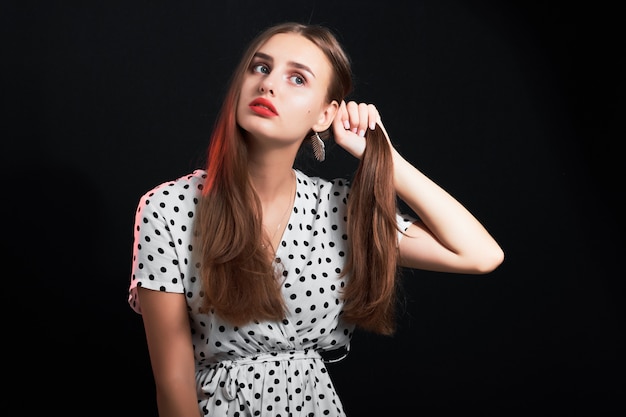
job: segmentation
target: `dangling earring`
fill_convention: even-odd
[[[318,132],[316,132],[312,135],[310,137],[315,158],[321,162],[325,160],[325,145]]]

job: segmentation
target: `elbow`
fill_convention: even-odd
[[[504,252],[499,246],[480,257],[479,261],[474,265],[474,269],[473,273],[478,275],[482,275],[490,273],[497,269],[504,261]]]

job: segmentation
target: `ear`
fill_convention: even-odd
[[[321,113],[317,123],[311,128],[317,132],[321,132],[327,130],[330,126],[338,110],[339,106],[338,101],[334,100],[326,106]]]

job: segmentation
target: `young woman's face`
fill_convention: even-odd
[[[236,115],[238,124],[253,137],[259,140],[299,143],[311,129],[320,130],[320,121],[329,116],[324,112],[328,107],[327,92],[331,77],[331,66],[327,58],[319,48],[307,39],[297,34],[276,34],[259,48],[244,76]]]

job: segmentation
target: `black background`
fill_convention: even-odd
[[[161,182],[181,176],[202,165],[210,131],[230,74],[248,40],[267,25],[289,19],[326,24],[336,31],[352,58],[356,84],[353,99],[376,103],[397,149],[472,210],[503,246],[507,259],[496,272],[481,277],[406,271],[402,277],[406,298],[396,337],[389,338],[357,332],[348,359],[329,367],[348,415],[612,416],[624,410],[625,333],[623,140],[624,102],[624,23],[612,3],[523,2],[424,0],[405,2],[326,1],[258,2],[240,0],[216,2],[95,1],[73,2],[4,2],[0,16],[4,42],[2,144],[5,272],[3,276],[5,379],[9,386],[8,402],[18,404],[22,415],[41,414],[155,416],[153,385],[141,320],[127,305],[134,212],[141,194]],[[351,175],[356,164],[337,146],[317,169],[325,176]]]

